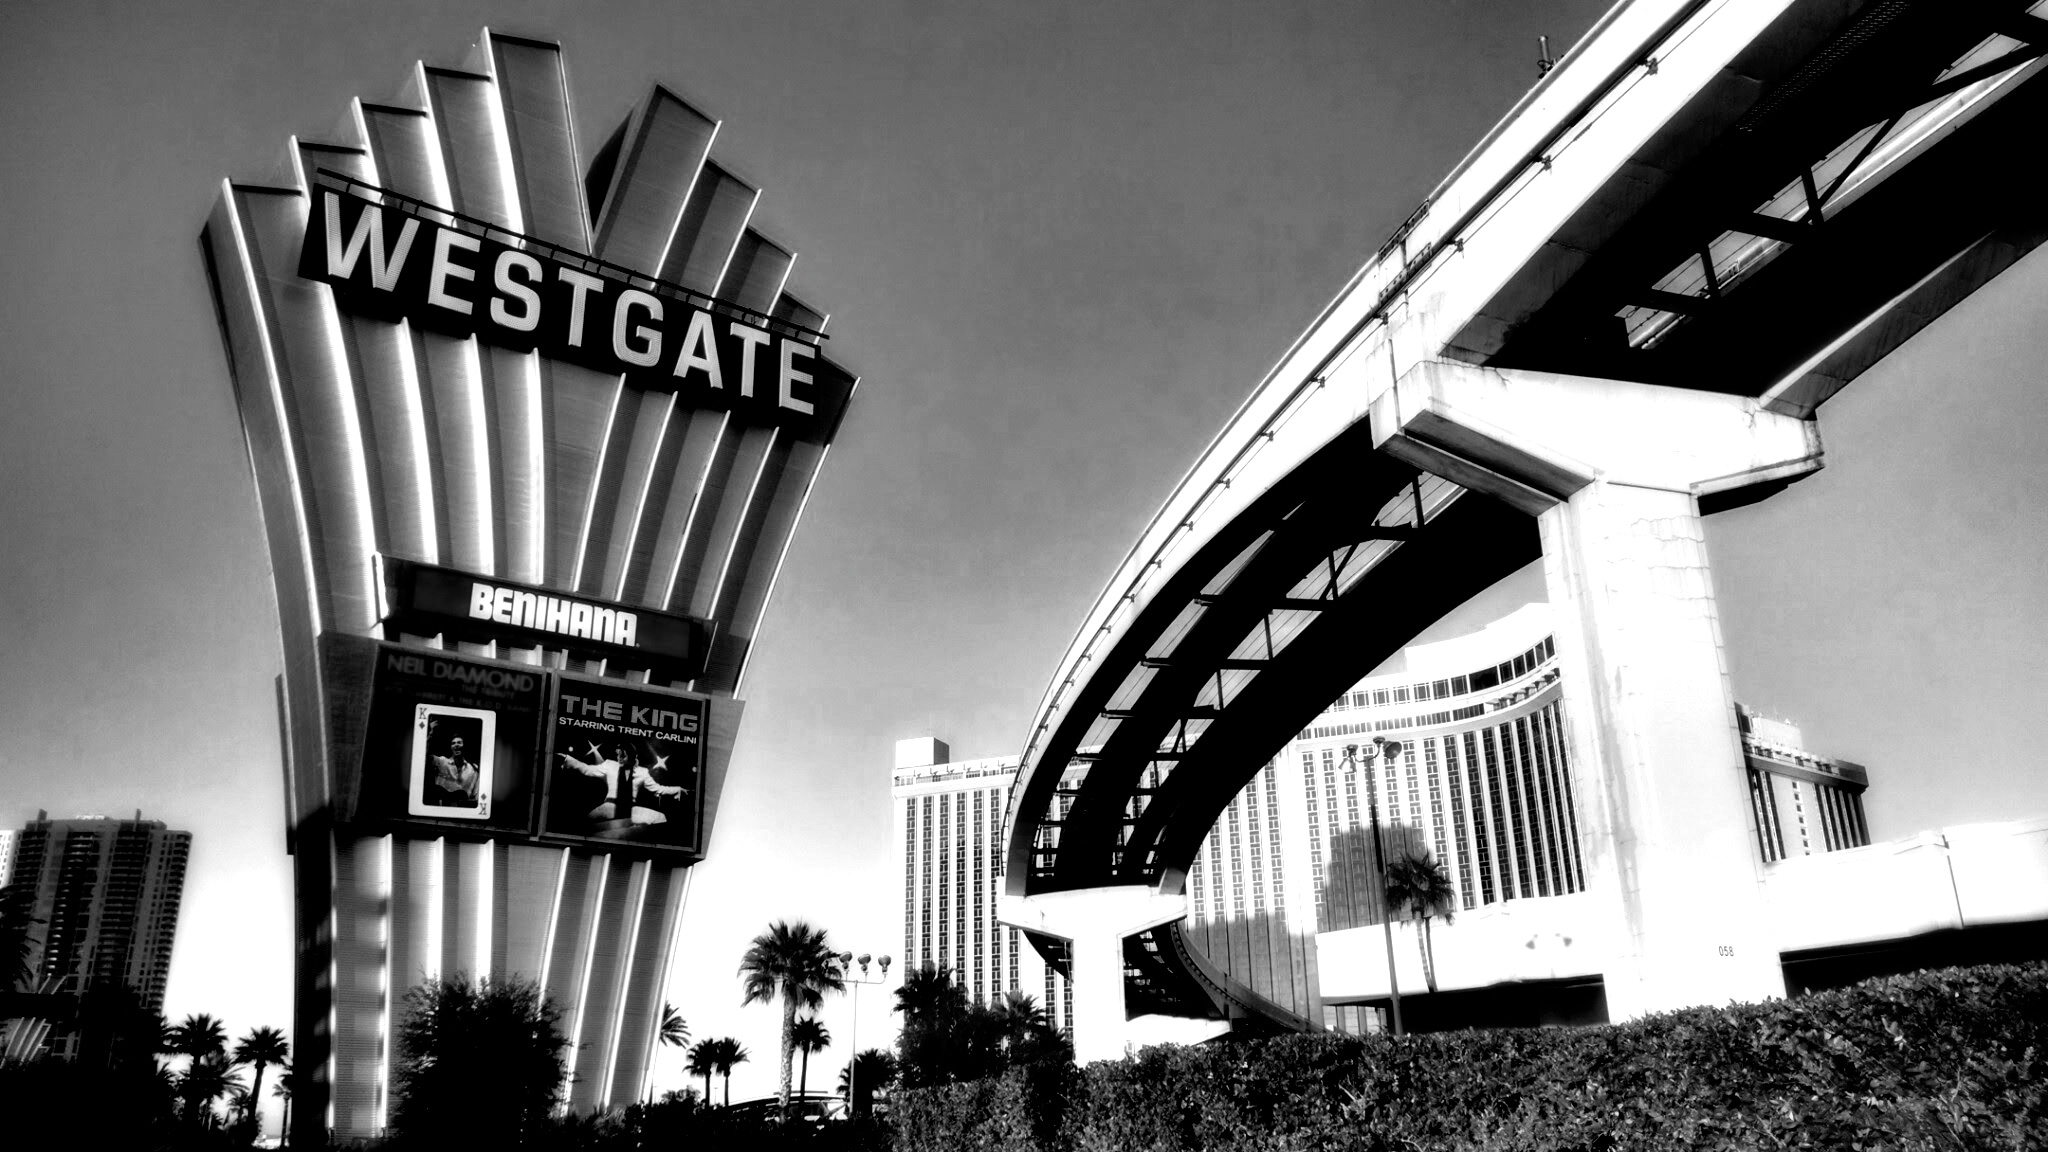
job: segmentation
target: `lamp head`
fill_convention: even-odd
[[[879,966],[885,978],[891,965],[892,960],[891,956],[884,954],[879,957]]]

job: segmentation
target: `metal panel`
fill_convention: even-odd
[[[479,348],[475,339],[458,339],[401,325],[411,342],[410,376],[396,387],[411,393],[409,410],[417,414],[425,472],[432,486],[436,554],[458,567],[489,574],[496,571],[495,522],[492,511],[490,451]],[[356,103],[378,184],[437,206],[455,208],[447,162],[434,117],[426,109]],[[392,554],[434,560],[393,535],[386,550]],[[481,94],[484,89],[472,80],[466,87]],[[387,440],[379,423],[380,444]]]
[[[756,311],[770,312],[780,295],[794,261],[794,254],[750,228],[743,233],[720,283],[719,295]]]
[[[571,1108],[582,1111],[594,1108],[603,1097],[604,1082],[610,1063],[622,969],[637,922],[640,902],[644,894],[644,864],[617,857],[604,857],[592,866],[603,873],[598,896],[592,902],[598,913],[588,923],[584,945],[585,971],[573,1019],[565,1019],[565,1031],[576,1045],[569,1063]]]
[[[710,618],[716,616],[719,592],[735,550],[777,435],[774,428],[738,427],[728,424],[725,439],[732,441],[726,477],[708,530],[706,559],[689,601],[688,614]]]
[[[706,161],[696,180],[662,265],[660,278],[692,290],[710,294],[716,291],[737,243],[758,201],[759,190],[729,172],[714,161]]]
[[[656,86],[628,120],[619,157],[609,179],[596,230],[597,256],[650,273],[659,271],[681,218],[681,212],[717,133],[718,124],[661,86]]]
[[[561,1025],[566,1036],[579,1037],[593,926],[603,898],[607,875],[606,858],[571,854],[560,888],[549,947],[549,960],[544,991],[549,1001],[562,1010]]]
[[[497,83],[511,155],[511,167],[527,234],[583,252],[591,252],[589,228],[562,58],[559,45],[486,31],[479,46],[486,49],[488,70]]]
[[[240,225],[236,191],[226,183],[201,237],[229,355],[228,360],[264,525],[283,646],[284,670],[280,683],[281,719],[288,722],[284,735],[293,771],[289,779],[291,811],[304,814],[326,810],[329,801],[324,759],[324,717],[314,639],[320,627],[317,590],[320,581],[311,548],[309,515],[290,443],[275,355]]]
[[[603,462],[607,432],[621,399],[617,379],[564,361],[544,360],[541,365],[545,427],[547,523],[544,583],[566,589],[577,588],[586,526],[592,509],[597,478]]]
[[[385,1039],[387,1008],[385,981],[388,964],[385,912],[390,898],[390,838],[372,836],[338,847],[335,863],[334,1051],[337,1068],[354,1070],[337,1078],[333,1086],[332,1105],[338,1116],[372,1129],[382,1126],[389,1057]]]
[[[236,200],[246,252],[272,332],[271,344],[285,419],[304,498],[307,524],[318,576],[316,613],[322,625],[367,634],[376,621],[369,557],[374,547],[367,477],[363,469],[361,430],[352,386],[337,336],[339,321],[327,287],[296,277],[297,256],[307,222],[307,197],[302,193],[236,188]]]
[[[477,544],[490,559],[476,569],[528,583],[542,582],[546,518],[544,505],[546,384],[537,354],[490,347],[475,350],[477,385],[458,405],[479,412],[472,441],[483,446],[466,450],[485,457],[479,482]],[[435,129],[446,193],[454,210],[519,232],[525,228],[511,169],[511,146],[494,82],[486,74],[416,67],[412,85],[422,93]],[[457,447],[444,433],[443,452]],[[459,507],[460,495],[450,495],[451,509]],[[433,379],[461,379],[437,374]]]
[[[438,979],[442,971],[441,929],[442,843],[438,840],[399,841],[393,850],[392,921],[390,952],[390,980],[393,1000],[402,1000],[406,991],[419,983]]]
[[[622,1053],[643,1045],[655,1019],[652,1004],[635,1004],[633,980],[643,944],[651,951],[659,951],[659,913],[665,902],[667,868],[659,869],[664,879],[661,893],[655,894],[655,865],[650,861],[640,861],[631,866],[632,897],[622,906],[617,928],[621,938],[620,952],[607,998],[610,1009],[604,1019],[605,1033],[598,1042],[606,1057],[596,1096],[598,1108],[615,1099]],[[637,1098],[637,1070],[628,1076],[627,1102]],[[652,992],[644,984],[637,988],[643,1001]]]
[[[424,93],[423,103],[435,121],[453,208],[460,212],[518,232],[526,231],[510,169],[511,147],[492,77],[483,74],[419,66],[412,83]]]
[[[490,968],[493,978],[540,981],[549,944],[550,912],[568,850],[526,845],[501,845],[496,860],[497,875],[494,888],[493,949]]]
[[[450,887],[448,968],[473,979],[489,975],[491,970],[492,922],[494,906],[493,883],[495,869],[492,858],[496,845],[489,842],[477,843],[465,842],[457,845],[450,855],[453,875]]]
[[[379,319],[337,313],[338,329],[354,392],[355,420],[361,431],[362,461],[374,537],[380,549],[425,557],[437,554],[435,485],[431,477],[417,384],[413,377],[412,353],[402,325]],[[368,153],[361,148],[299,141],[295,156],[300,183],[311,192],[322,169],[373,182],[378,174]]]
[[[748,658],[797,523],[825,459],[826,450],[823,445],[781,437],[777,446],[779,457],[767,474],[773,478],[773,489],[755,498],[758,520],[749,526],[743,554],[737,553],[727,577],[728,590],[719,616],[722,633],[734,637],[732,670],[727,681],[736,695],[741,691]]]
[[[594,519],[587,559],[595,568],[601,560],[601,574],[592,586],[598,595],[620,600],[628,600],[627,584],[637,561],[652,557],[651,529],[660,509],[649,509],[650,498],[666,498],[671,494],[676,453],[663,448],[680,445],[679,421],[687,421],[687,414],[679,415],[674,394],[641,398],[630,431],[630,439],[619,454],[621,485],[613,501],[609,522]],[[644,525],[651,531],[644,547],[640,535]],[[644,588],[645,562],[637,564]]]
[[[652,274],[662,267],[718,125],[658,85],[627,122],[597,229],[598,257]],[[675,402],[673,394],[652,397],[626,387],[622,378],[614,384],[618,392],[583,533],[577,576],[578,590],[617,597],[643,511],[653,490],[666,496],[667,488],[650,489],[659,447]]]

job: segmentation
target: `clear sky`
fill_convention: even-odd
[[[257,508],[196,239],[223,177],[263,175],[293,133],[320,138],[354,95],[387,98],[413,59],[456,64],[484,24],[564,43],[585,153],[658,81],[724,120],[718,153],[763,185],[766,230],[800,252],[791,287],[832,312],[833,351],[866,380],[796,536],[749,675],[749,710],[709,860],[695,872],[674,996],[698,1036],[737,1035],[755,1054],[734,1078],[735,1099],[770,1090],[778,1013],[740,1006],[733,970],[748,938],[776,917],[808,917],[853,951],[900,952],[900,877],[892,869],[887,788],[893,740],[938,734],[962,757],[1016,753],[1053,664],[1111,571],[1172,485],[1262,374],[1386,235],[1533,81],[1536,35],[1568,45],[1599,15],[1599,2],[1053,3],[8,4],[0,8],[0,770],[0,821],[137,809],[196,834],[167,1011],[224,1016],[232,1031],[289,1022],[289,890],[272,682],[280,662]],[[1829,467],[1775,500],[1708,521],[1731,669],[1742,700],[1804,725],[1810,747],[1870,765],[1872,834],[2048,812],[2035,720],[2048,688],[2048,458],[2034,441],[2048,422],[2048,265],[2038,253],[1870,373],[1821,414]],[[813,1083],[829,1083],[846,1056],[851,1004],[825,1010],[839,1048],[813,1061]],[[884,998],[862,996],[862,1045],[889,1038]],[[663,1056],[659,1086],[680,1083],[679,1058]]]

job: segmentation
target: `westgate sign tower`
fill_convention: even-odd
[[[201,236],[268,539],[283,647],[278,693],[296,893],[295,1141],[375,1136],[389,1123],[394,1027],[407,988],[444,974],[539,980],[573,1043],[569,1104],[584,1110],[641,1099],[691,864],[704,856],[738,725],[747,660],[786,547],[857,381],[826,353],[826,315],[787,290],[795,254],[750,225],[759,190],[710,156],[720,124],[657,85],[593,153],[578,148],[560,47],[486,30],[459,69],[415,64],[389,103],[354,100],[333,140],[290,139],[278,170],[262,181],[226,181]]]

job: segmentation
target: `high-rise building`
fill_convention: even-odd
[[[20,830],[0,830],[0,887],[4,887],[12,882],[13,865],[20,836]]]
[[[36,985],[76,993],[97,984],[116,983],[134,989],[151,1009],[161,1009],[170,964],[192,834],[167,828],[163,822],[90,816],[51,820],[44,811],[21,831],[15,852],[14,879],[35,891],[29,962]],[[52,1041],[55,1054],[66,1055],[67,1037]]]
[[[973,1002],[994,1004],[1006,991],[1019,990],[1035,997],[1053,1027],[1066,1027],[1071,1021],[1072,995],[1066,978],[1047,966],[1018,929],[1000,923],[995,912],[1003,862],[1004,815],[1019,762],[1014,756],[952,762],[946,742],[928,737],[897,742],[892,797],[895,842],[902,846],[904,869],[903,972],[928,965],[949,971]]]
[[[1805,750],[1799,728],[1787,722],[1767,718],[1745,707],[1738,708],[1752,806],[1751,823],[1764,862],[1868,845],[1870,838],[1861,798],[1869,783],[1866,768],[1856,763],[1819,756]]]

